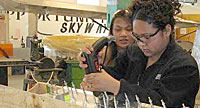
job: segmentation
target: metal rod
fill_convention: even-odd
[[[105,95],[103,95],[103,98],[104,108],[107,108],[106,99],[105,100]]]
[[[163,108],[167,108],[164,101],[162,100],[161,99],[161,103],[163,107]]]
[[[142,108],[141,105],[141,103],[138,96],[136,94],[135,97],[138,104],[138,108]]]
[[[104,91],[104,93],[106,100],[106,104],[108,107],[109,103],[109,98],[106,91],[105,93]]]
[[[56,84],[54,84],[56,94],[58,94],[58,90],[56,86]]]
[[[117,108],[117,101],[115,95],[114,98],[114,108]]]
[[[75,102],[76,104],[76,100],[73,92],[73,88],[71,86],[71,92],[72,98],[72,102]]]
[[[76,88],[73,82],[72,81],[72,86],[75,90],[77,96],[78,94],[77,89]]]
[[[186,107],[184,103],[182,104],[183,108],[187,108]]]
[[[132,108],[130,106],[130,102],[126,93],[124,93],[125,97],[125,102],[126,108]]]
[[[72,102],[75,102],[75,100],[72,94],[72,90],[71,89],[71,93],[66,81],[64,79],[64,85],[67,87],[70,98],[71,103]]]
[[[70,91],[68,86],[65,80],[64,79],[64,84],[67,88],[68,90],[69,95],[70,93]]]
[[[80,83],[80,88],[83,90],[84,96],[83,106],[86,107],[88,102],[87,95],[84,88],[83,88],[81,84]]]
[[[148,98],[149,102],[151,106],[151,108],[154,108],[154,106],[151,98],[149,96]]]
[[[95,104],[95,108],[98,108],[98,104],[95,96],[93,95],[94,102]]]

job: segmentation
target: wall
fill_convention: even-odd
[[[189,28],[180,28],[176,29],[176,39],[177,39],[190,42],[193,43],[196,35],[196,32],[192,32],[198,29],[196,28],[198,27],[191,27]],[[188,34],[189,33],[191,34]],[[186,35],[187,34],[189,35]]]
[[[197,30],[197,27],[192,27],[188,28],[180,28],[176,29],[176,38],[179,38],[186,34],[187,34],[196,30]],[[200,14],[186,14],[179,16],[179,17],[185,20],[189,20],[197,22],[200,22]],[[180,39],[181,40],[188,41],[193,43],[195,39],[196,33],[195,31],[194,33],[192,33]]]
[[[100,0],[100,6],[108,7],[107,6],[107,0]]]
[[[7,14],[5,13],[0,12],[0,43],[8,43],[9,39],[8,41],[9,33],[8,29],[9,25],[9,18]]]
[[[25,17],[26,19],[25,14],[26,13],[22,14],[24,13],[9,12],[9,39],[12,44],[13,42],[13,47],[16,48],[17,48],[21,47],[21,43],[22,35],[24,39],[26,37],[25,32],[25,24],[26,26],[25,21]]]
[[[5,30],[6,26],[5,21],[5,15],[4,15],[0,13],[0,43],[4,43],[6,39],[5,38],[5,33],[6,35]]]
[[[195,59],[197,62],[199,70],[200,68],[200,26],[198,26],[195,39],[192,51],[192,55]],[[200,74],[200,71],[199,72]]]

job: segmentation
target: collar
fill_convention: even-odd
[[[165,64],[172,56],[174,48],[175,50],[176,45],[175,40],[171,37],[166,49],[165,50],[159,59],[156,63],[157,64]]]

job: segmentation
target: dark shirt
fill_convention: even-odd
[[[106,71],[114,77],[120,81],[120,88],[119,92],[117,96],[119,100],[124,100],[124,93],[126,93],[129,99],[132,103],[135,102],[135,95],[139,96],[140,101],[145,103],[149,103],[148,98],[149,96],[152,100],[154,105],[158,105],[161,106],[161,98],[165,102],[167,107],[181,107],[183,102],[187,106],[194,107],[195,102],[195,98],[199,88],[198,80],[199,74],[198,68],[196,62],[191,55],[178,46],[173,39],[169,43],[166,49],[157,62],[150,66],[146,69],[147,62],[147,58],[143,53],[136,45],[132,45],[128,47],[124,53],[120,53],[118,57],[116,58],[114,67],[108,67],[110,68],[105,67]]]

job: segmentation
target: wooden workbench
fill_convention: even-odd
[[[24,91],[1,85],[0,86],[0,107],[3,108],[82,108],[81,106],[73,104],[70,104],[70,102],[66,102],[51,98],[47,97],[43,95],[40,95]]]
[[[28,92],[13,88],[1,85],[0,86],[0,108],[84,108],[83,104],[84,96],[83,92],[80,92],[83,90],[78,89],[78,95],[75,94],[75,91],[74,93],[76,98],[76,103],[74,103],[58,100],[50,97],[46,95],[37,94]],[[86,91],[88,99],[88,101],[87,108],[95,108],[94,99],[92,92]],[[150,105],[146,104],[142,104],[142,108],[150,108]],[[162,108],[160,107],[154,106],[154,108]]]

